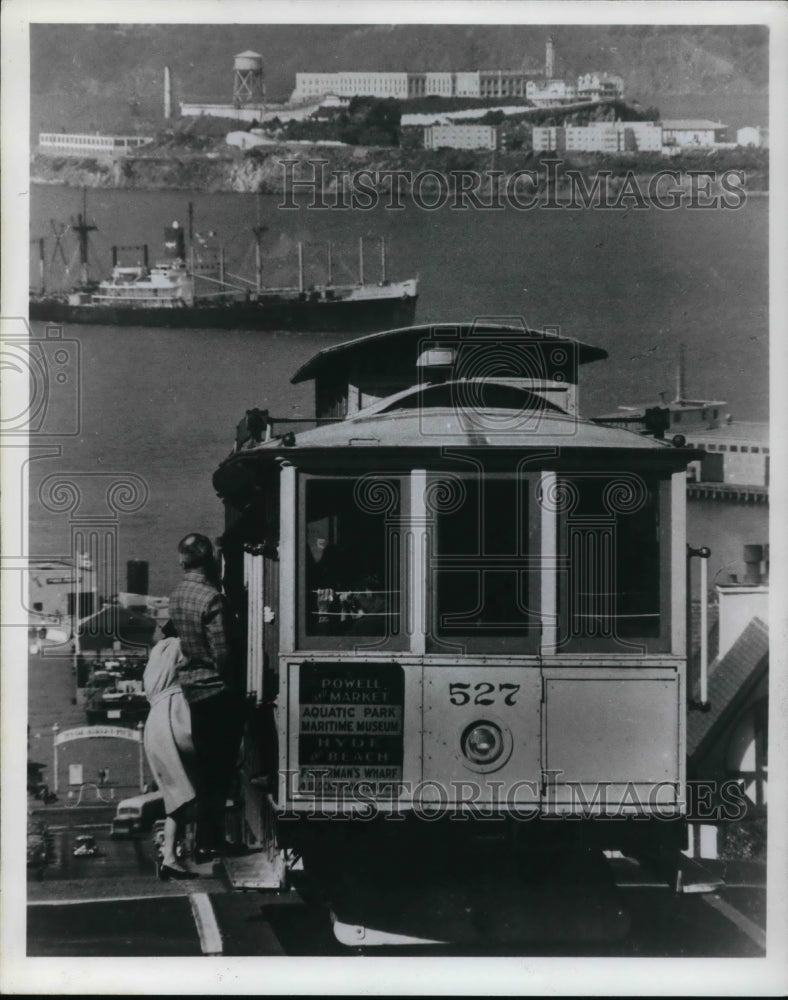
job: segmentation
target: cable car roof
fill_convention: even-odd
[[[390,347],[403,352],[416,349],[420,343],[427,341],[439,341],[447,337],[458,343],[489,340],[492,345],[496,334],[506,335],[506,340],[511,340],[513,335],[522,337],[522,344],[543,346],[545,350],[562,344],[575,346],[577,353],[577,360],[580,365],[609,357],[604,349],[544,331],[526,329],[523,324],[475,323],[443,323],[436,324],[426,324],[373,333],[324,348],[298,369],[290,381],[294,384],[316,378],[330,369],[346,369],[358,358],[379,351],[382,346]]]
[[[512,409],[500,409],[485,413],[458,412],[456,408],[441,407],[422,411],[398,410],[369,417],[352,418],[317,427],[295,435],[294,448],[390,447],[403,448],[440,448],[446,445],[470,447],[536,447],[657,450],[674,450],[672,445],[623,429],[606,427],[551,410],[534,411],[530,413]]]

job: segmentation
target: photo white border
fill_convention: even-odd
[[[3,993],[326,994],[349,993],[402,994],[717,995],[779,995],[788,991],[788,871],[786,863],[788,800],[786,754],[788,691],[784,661],[788,631],[784,513],[788,512],[785,469],[786,381],[788,238],[786,138],[788,79],[788,8],[784,3],[652,2],[470,2],[321,2],[302,0],[261,4],[231,0],[172,0],[166,5],[145,0],[89,0],[67,4],[53,0],[3,0],[2,13],[2,316],[25,316],[27,309],[27,255],[18,251],[29,239],[29,24],[34,23],[454,23],[598,24],[603,23],[682,24],[768,24],[771,30],[770,121],[771,128],[770,243],[771,416],[773,468],[769,508],[779,512],[771,527],[772,658],[770,727],[768,956],[763,959],[445,958],[320,958],[166,959],[166,965],[146,959],[28,959],[25,955],[25,869],[20,864],[24,836],[18,810],[25,812],[26,713],[20,707],[27,704],[25,629],[2,628],[2,869],[0,873],[0,987]],[[3,553],[16,552],[24,513],[7,482],[2,495]],[[11,599],[3,580],[3,598]]]

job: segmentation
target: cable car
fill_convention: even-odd
[[[579,369],[608,356],[599,348],[508,320],[410,327],[370,335],[323,349],[296,373],[292,382],[315,380],[315,421],[305,429],[250,409],[237,428],[235,447],[213,476],[227,515],[222,547],[227,595],[244,618],[247,642],[242,683],[248,695],[242,806],[245,841],[260,850],[257,875],[238,875],[239,886],[280,887],[297,858],[331,904],[336,938],[351,946],[472,939],[525,900],[531,930],[568,925],[589,940],[598,932],[605,877],[596,860],[615,850],[655,859],[679,872],[686,831],[685,716],[687,702],[685,497],[687,464],[698,455],[675,442],[580,418],[578,407]],[[581,883],[595,886],[585,910],[574,902],[555,912],[555,899]],[[624,929],[613,897],[608,914],[616,934]],[[560,893],[542,877],[559,872]]]

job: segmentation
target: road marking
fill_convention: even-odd
[[[616,885],[619,889],[642,888],[673,889],[666,882],[647,881],[641,882],[617,881]],[[766,887],[762,882],[739,882],[735,883],[725,883],[725,890],[748,889],[753,889],[765,891]]]
[[[185,892],[177,894],[173,892],[164,893],[160,892],[151,892],[144,895],[130,896],[82,896],[77,899],[28,899],[27,903],[28,907],[35,906],[82,906],[95,903],[128,903],[148,899],[183,899]]]
[[[703,902],[719,912],[733,923],[755,943],[760,947],[766,949],[766,932],[754,922],[724,900],[716,895],[703,895]]]
[[[185,898],[186,892],[181,893],[156,891],[146,894],[138,894],[118,896],[94,896],[63,899],[55,898],[37,900],[27,899],[27,908],[45,906],[66,906],[105,903],[113,903],[135,901],[172,899]]]
[[[202,953],[208,955],[220,955],[223,951],[221,934],[209,896],[205,893],[192,893],[189,897],[193,915],[199,935]]]

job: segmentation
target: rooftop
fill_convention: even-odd
[[[749,693],[768,667],[769,651],[768,628],[760,618],[754,618],[726,654],[712,664],[709,670],[708,698],[712,708],[706,713],[690,712],[687,722],[687,745],[688,757],[697,759],[707,749],[717,733],[727,724],[740,701]]]
[[[722,122],[703,119],[671,119],[669,120],[662,120],[660,123],[663,129],[682,129],[691,130],[695,129],[706,130],[712,129],[717,130],[723,129],[729,127]]]
[[[654,400],[650,402],[618,406],[615,411],[601,415],[595,419],[608,420],[629,418],[634,419],[643,418],[647,409],[658,408],[667,409],[671,412],[694,412],[705,408],[722,407],[727,405],[726,401],[718,400],[692,400],[681,399],[672,401]]]

